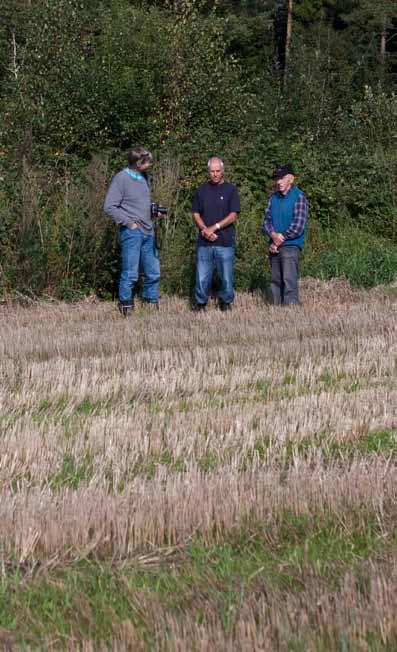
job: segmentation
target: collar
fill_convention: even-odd
[[[138,172],[135,172],[131,170],[131,169],[127,167],[128,168],[124,168],[124,172],[125,172],[132,178],[139,181],[145,181],[145,179],[143,175]]]

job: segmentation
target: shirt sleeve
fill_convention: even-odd
[[[200,194],[200,190],[198,189],[197,189],[194,196],[192,207],[192,212],[201,214],[202,212],[202,206]]]
[[[241,209],[240,201],[240,197],[238,191],[236,187],[234,187],[230,197],[229,206],[229,212],[231,212],[240,213]]]
[[[121,178],[117,174],[112,181],[105,199],[103,210],[117,224],[121,226],[131,226],[132,221],[128,214],[122,205],[124,195]]]
[[[308,215],[308,203],[306,198],[303,192],[298,198],[294,206],[293,217],[292,221],[289,226],[282,234],[286,240],[294,239],[300,236],[304,231],[307,223]]]
[[[271,237],[271,233],[275,230],[274,229],[272,218],[271,205],[271,197],[268,202],[267,206],[265,210],[263,222],[262,227],[262,232],[270,237]]]

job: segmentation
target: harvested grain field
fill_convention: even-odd
[[[397,294],[393,288],[356,292],[342,281],[325,283],[307,280],[303,284],[303,305],[294,309],[269,306],[260,296],[239,295],[232,313],[220,313],[213,306],[204,314],[193,314],[184,300],[166,297],[158,314],[139,306],[131,318],[122,320],[112,304],[90,301],[77,304],[38,303],[27,306],[5,303],[0,306],[0,551],[0,647],[9,650],[157,650],[162,651],[397,650],[397,324]]]

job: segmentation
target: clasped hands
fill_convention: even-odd
[[[200,231],[201,235],[207,239],[208,240],[212,242],[218,239],[218,237],[215,232],[216,228],[217,228],[216,225],[212,225],[214,226],[206,227]]]
[[[271,234],[272,242],[269,248],[270,253],[271,253],[275,254],[279,252],[279,247],[284,243],[285,239],[285,237],[280,233],[276,232],[272,232]]]

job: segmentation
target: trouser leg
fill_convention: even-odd
[[[143,241],[141,249],[141,263],[144,274],[143,299],[153,303],[158,303],[159,297],[160,265],[158,251],[155,245],[155,239],[153,235],[148,236],[143,236]]]
[[[209,246],[198,246],[196,254],[196,270],[195,295],[195,302],[199,305],[206,305],[208,301],[208,297],[212,279],[214,267],[214,256],[213,247]]]
[[[283,305],[294,305],[299,304],[299,287],[298,283],[299,277],[299,263],[300,251],[299,247],[293,246],[283,246],[280,251],[282,266],[284,288]]]
[[[281,252],[276,254],[269,254],[269,260],[271,271],[271,290],[273,298],[274,305],[281,305],[283,302],[283,274],[281,256]]]
[[[234,247],[214,247],[215,258],[215,262],[221,285],[219,293],[218,292],[219,300],[225,304],[230,305],[233,301],[234,297],[233,280],[233,275],[234,257],[235,251]]]
[[[139,229],[132,230],[122,226],[120,233],[121,255],[122,261],[122,269],[119,284],[119,297],[120,303],[127,306],[133,304],[134,288],[139,276],[139,269],[140,253],[143,235]]]

